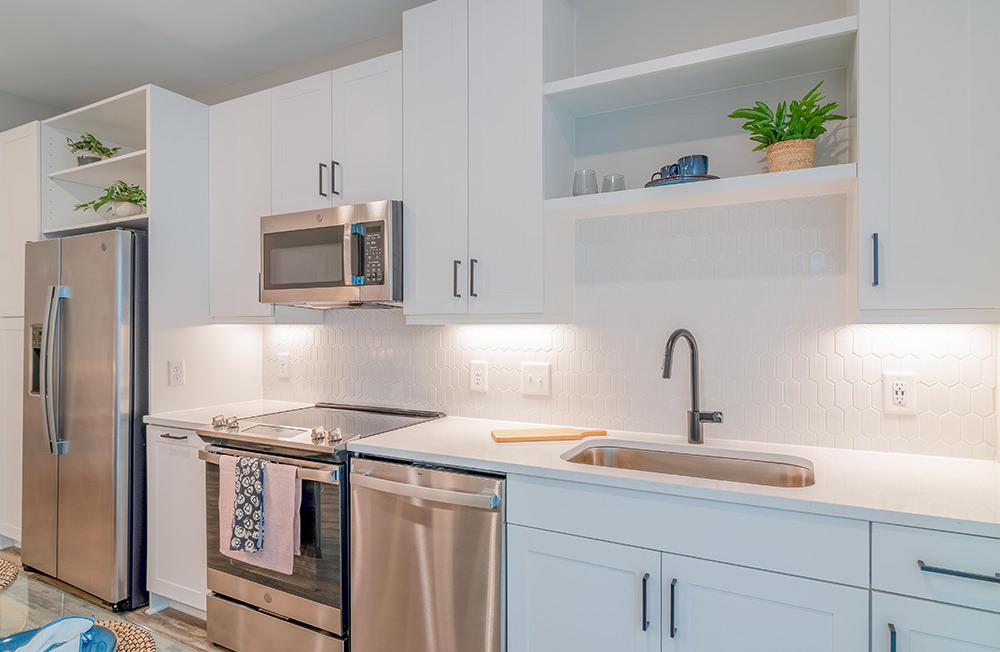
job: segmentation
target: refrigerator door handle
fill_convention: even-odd
[[[54,349],[57,344],[57,338],[61,300],[69,297],[69,288],[65,286],[50,286],[48,292],[40,357],[40,381],[42,396],[43,419],[51,454],[64,454],[67,449],[67,442],[60,440],[58,436],[57,411],[57,402],[53,377],[56,375]]]

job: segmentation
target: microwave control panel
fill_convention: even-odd
[[[383,226],[383,222],[373,222],[362,225],[363,245],[364,251],[363,255],[364,267],[363,272],[364,278],[363,285],[379,285],[384,284],[384,268],[385,252]]]

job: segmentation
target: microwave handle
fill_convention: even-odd
[[[351,224],[345,224],[343,228],[343,277],[345,286],[350,286],[354,285],[353,281],[354,261],[354,250]]]
[[[364,271],[365,267],[364,254],[364,234],[355,232],[351,225],[345,225],[343,245],[344,257],[344,272],[345,285],[352,286],[364,284]]]

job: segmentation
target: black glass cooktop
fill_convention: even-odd
[[[398,410],[384,408],[337,406],[330,404],[319,404],[317,406],[246,418],[241,421],[249,426],[244,431],[276,439],[286,439],[294,432],[289,429],[304,429],[321,428],[327,431],[339,428],[344,441],[365,437],[421,423],[445,416],[439,413]],[[277,428],[254,428],[251,423],[279,427]]]

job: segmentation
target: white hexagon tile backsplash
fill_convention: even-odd
[[[682,434],[690,399],[687,344],[679,342],[672,380],[661,379],[664,343],[675,327],[689,328],[697,338],[701,361],[701,409],[724,411],[725,423],[704,427],[708,442],[714,437],[989,459],[997,457],[997,326],[845,325],[846,204],[843,196],[584,220],[576,226],[576,316],[573,325],[503,326],[405,326],[401,311],[355,310],[329,312],[323,326],[267,326],[263,342],[265,398],[386,405],[438,410],[454,415]],[[917,373],[917,415],[905,416],[882,414],[882,372],[909,371]],[[552,396],[520,395],[520,363],[543,360],[552,364]],[[471,360],[488,361],[489,392],[469,392]],[[277,352],[290,352],[291,379],[277,378]]]

